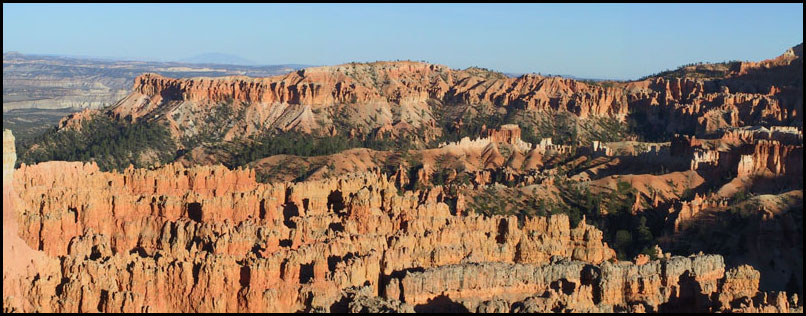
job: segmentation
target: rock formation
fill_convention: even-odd
[[[792,174],[790,175],[802,174],[803,158],[803,147],[794,145],[783,145],[777,141],[760,140],[753,145],[753,154],[742,155],[739,163],[737,172],[739,176],[760,173],[765,173],[775,175]]]
[[[36,307],[42,302],[54,296],[54,287],[59,280],[59,264],[58,260],[33,249],[22,240],[18,234],[19,228],[17,215],[19,206],[17,194],[19,190],[14,187],[14,166],[16,161],[15,138],[10,130],[4,130],[3,135],[3,274],[3,304],[4,312],[13,312],[38,310],[45,312],[52,311],[48,308],[40,309]],[[44,290],[40,284],[47,284]]]
[[[14,52],[4,52],[3,57],[4,74],[3,79],[4,93],[3,112],[15,109],[53,109],[68,108],[83,109],[87,108],[98,109],[114,103],[127,95],[133,79],[144,72],[158,72],[163,75],[183,77],[204,76],[226,76],[241,73],[255,76],[281,74],[295,69],[299,65],[282,65],[255,67],[228,65],[218,65],[214,66],[172,62],[116,61],[87,58],[75,58],[60,56],[31,55]]]
[[[507,78],[500,74],[470,70],[453,70],[444,66],[417,62],[377,62],[368,64],[355,64],[310,68],[280,76],[257,78],[241,76],[174,79],[151,73],[137,77],[132,87],[132,92],[109,110],[108,114],[120,119],[129,118],[134,121],[142,119],[166,121],[178,136],[190,136],[198,134],[203,117],[218,105],[243,118],[223,131],[226,140],[252,135],[264,130],[278,129],[284,131],[293,130],[307,133],[334,134],[334,121],[341,120],[354,128],[384,133],[406,128],[433,125],[437,112],[447,108],[435,108],[427,102],[435,101],[450,107],[466,108],[470,105],[487,103],[517,111],[568,111],[581,118],[596,117],[614,117],[623,120],[628,113],[640,111],[660,111],[675,119],[662,121],[673,129],[695,126],[707,133],[722,128],[756,124],[761,121],[786,122],[797,118],[803,101],[780,97],[776,89],[772,95],[739,92],[732,93],[717,89],[720,83],[686,78],[652,78],[641,81],[617,83],[611,88],[564,78],[527,75],[516,78]],[[724,113],[731,113],[727,122]]]
[[[128,169],[121,173],[100,172],[96,165],[77,162],[50,162],[21,168],[13,173],[14,197],[19,199],[14,218],[22,224],[18,230],[26,245],[43,252],[61,269],[39,270],[30,283],[22,283],[22,296],[3,295],[5,311],[108,312],[176,312],[339,311],[412,310],[417,311],[525,309],[529,310],[608,311],[634,309],[637,301],[648,311],[664,311],[668,308],[701,311],[723,310],[718,302],[742,300],[758,292],[734,274],[729,275],[728,294],[719,286],[726,273],[721,256],[702,256],[654,261],[638,266],[632,263],[612,263],[615,254],[602,239],[602,232],[584,222],[572,228],[566,215],[521,219],[511,216],[454,215],[440,197],[440,190],[424,192],[399,191],[388,177],[373,172],[309,182],[257,184],[253,170],[229,170],[220,166],[185,168],[172,164],[156,170]],[[787,310],[787,301],[767,299],[747,308]],[[710,299],[717,292],[721,300]],[[682,300],[697,304],[676,304]]]
[[[167,123],[175,141],[194,148],[181,148],[182,158],[161,167],[102,171],[95,162],[51,161],[14,168],[16,157],[13,135],[4,132],[4,298],[4,312],[776,312],[803,311],[793,293],[802,293],[802,180],[802,87],[797,88],[797,65],[803,66],[801,46],[774,60],[721,67],[718,76],[677,77],[667,74],[631,82],[589,82],[531,74],[513,78],[477,68],[458,70],[422,62],[382,62],[310,68],[275,77],[170,78],[151,73],[136,77],[131,94],[104,111],[85,111],[63,119],[59,128],[76,129],[95,114],[126,122],[158,121]],[[267,133],[296,133],[345,137],[360,144],[412,145],[389,149],[354,148],[322,156],[273,155],[227,168],[203,157],[235,155],[225,145],[248,143]],[[527,116],[555,118],[571,113],[570,134],[548,133]],[[654,133],[677,136],[661,140],[641,139],[618,130],[625,124],[637,125],[647,139]],[[606,126],[591,139],[577,137],[588,123]]]

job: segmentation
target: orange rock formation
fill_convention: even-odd
[[[718,302],[700,298],[716,293],[734,300],[756,294],[756,289],[739,281],[728,283],[729,294],[724,292],[725,267],[720,256],[677,257],[637,265],[630,263],[610,263],[616,254],[602,240],[602,232],[582,221],[578,227],[571,227],[565,215],[519,219],[514,216],[482,216],[453,211],[442,200],[440,186],[423,192],[399,191],[388,177],[373,172],[309,182],[257,184],[253,170],[229,170],[221,166],[185,168],[171,164],[156,170],[128,169],[121,173],[100,172],[96,165],[77,162],[52,162],[20,167],[3,189],[21,202],[8,209],[20,224],[18,232],[27,245],[48,255],[40,262],[51,262],[48,269],[37,267],[28,281],[15,283],[21,294],[11,295],[4,291],[5,311],[126,312],[220,312],[368,310],[383,309],[425,311],[460,306],[465,310],[484,310],[497,306],[592,311],[611,311],[641,301],[649,311],[663,310],[668,302],[696,298],[695,310],[720,310]],[[752,308],[787,308],[786,301],[768,300]],[[352,301],[345,307],[339,304],[344,298]],[[20,190],[8,190],[12,184]]]
[[[311,68],[280,76],[173,79],[146,73],[135,80],[132,93],[102,114],[125,120],[158,120],[167,122],[176,137],[199,135],[211,128],[219,129],[225,141],[275,130],[381,139],[415,135],[428,143],[442,133],[434,112],[450,109],[460,113],[477,104],[492,104],[503,111],[568,111],[581,118],[608,117],[624,120],[627,115],[644,113],[650,126],[662,120],[667,132],[692,131],[695,136],[677,136],[669,143],[593,141],[590,145],[555,145],[549,137],[533,145],[522,140],[519,125],[483,126],[481,134],[431,148],[405,151],[421,156],[422,168],[402,159],[381,170],[381,162],[404,154],[358,149],[323,157],[282,157],[306,163],[344,161],[331,167],[319,167],[310,181],[259,183],[252,168],[231,170],[219,165],[187,167],[175,162],[153,170],[129,168],[120,172],[102,172],[95,163],[53,161],[15,168],[14,136],[4,131],[4,312],[378,312],[382,311],[453,312],[784,312],[799,308],[784,292],[763,292],[765,278],[802,280],[802,273],[789,271],[803,264],[784,252],[802,245],[791,212],[776,207],[802,199],[802,89],[794,86],[799,72],[802,86],[802,45],[778,58],[758,63],[740,63],[718,79],[656,77],[634,82],[594,83],[531,74],[513,78],[478,69],[453,70],[444,66],[413,62],[383,62]],[[637,216],[656,208],[673,239],[697,223],[731,211],[729,201],[736,192],[790,190],[785,193],[753,196],[759,207],[749,208],[752,254],[765,260],[732,264],[729,256],[711,255],[671,256],[654,247],[630,261],[619,261],[599,230],[582,219],[575,228],[566,214],[546,216],[480,215],[472,210],[475,191],[504,186],[519,196],[528,189],[535,198],[555,191],[565,176],[593,191],[609,192],[626,180],[635,193],[631,214]],[[60,128],[79,128],[84,120],[101,112],[85,111],[60,121]],[[219,114],[239,118],[224,127],[210,125],[208,118]],[[436,179],[447,183],[464,176],[462,187],[432,185]],[[278,157],[266,157],[256,165],[273,166]],[[770,273],[769,256],[779,262]],[[692,193],[683,199],[682,188]]]

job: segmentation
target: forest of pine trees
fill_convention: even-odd
[[[17,152],[21,154],[18,163],[35,164],[41,162],[54,160],[61,161],[95,161],[101,170],[105,171],[116,170],[123,170],[131,164],[138,168],[143,168],[172,161],[176,154],[176,147],[170,136],[168,129],[160,123],[143,121],[132,124],[125,122],[118,122],[104,115],[97,115],[82,123],[81,129],[64,129],[60,130],[55,127],[30,141],[17,143]],[[153,157],[144,160],[144,152],[149,156],[156,156],[156,162]]]

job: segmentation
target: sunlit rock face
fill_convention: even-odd
[[[664,311],[673,304],[677,310],[708,311],[729,309],[717,304],[715,293],[724,301],[757,294],[757,272],[744,266],[740,273],[726,274],[722,256],[673,257],[644,263],[614,262],[615,252],[602,241],[602,232],[583,222],[572,228],[566,215],[520,219],[510,216],[459,215],[430,191],[398,191],[391,179],[374,172],[310,182],[262,184],[255,182],[253,170],[231,170],[221,167],[184,168],[173,164],[154,170],[128,169],[121,173],[100,172],[96,165],[77,162],[51,162],[22,167],[13,174],[17,188],[19,232],[25,243],[47,260],[54,260],[58,268],[39,273],[41,278],[21,287],[23,295],[4,300],[7,310],[77,312],[104,311],[211,312],[370,310],[427,311],[545,310],[588,311],[638,310],[636,302],[646,311]],[[744,308],[788,308],[788,303],[769,300]],[[681,300],[692,301],[693,305],[674,305]]]
[[[51,161],[14,168],[16,157],[13,134],[4,131],[4,312],[776,312],[803,311],[793,292],[767,291],[771,283],[781,289],[791,278],[795,293],[802,278],[802,221],[798,222],[797,204],[802,208],[802,98],[790,84],[788,72],[802,65],[801,50],[793,49],[781,58],[727,69],[723,78],[669,78],[661,76],[639,81],[603,84],[534,75],[511,78],[477,69],[453,70],[443,66],[413,62],[383,62],[311,68],[280,76],[173,79],[153,74],[138,76],[129,95],[105,112],[88,110],[61,120],[60,129],[77,129],[92,115],[108,115],[124,121],[155,120],[167,122],[175,138],[194,135],[196,125],[211,119],[213,106],[232,123],[222,127],[223,140],[231,140],[270,130],[362,137],[373,129],[381,139],[419,128],[425,140],[439,134],[435,108],[483,103],[506,109],[538,113],[569,112],[581,118],[604,117],[622,119],[636,111],[663,113],[668,131],[693,130],[666,143],[594,140],[591,144],[555,144],[548,136],[532,144],[523,140],[527,129],[515,124],[486,127],[476,135],[424,149],[377,151],[361,148],[318,157],[281,157],[295,162],[322,163],[304,182],[258,181],[258,170],[282,169],[295,163],[279,164],[276,156],[264,157],[247,168],[171,163],[155,168],[102,171],[95,162]],[[659,218],[658,240],[673,246],[683,242],[707,249],[737,234],[737,250],[706,254],[696,250],[664,253],[657,245],[627,261],[603,224],[555,212],[523,213],[528,204],[516,201],[488,214],[475,203],[480,192],[490,190],[496,203],[519,195],[563,199],[562,186],[587,185],[591,194],[611,193],[625,183],[632,189],[621,215]],[[619,210],[600,203],[589,215],[606,216]],[[333,114],[345,110],[347,129],[338,130]]]

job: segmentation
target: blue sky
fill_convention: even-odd
[[[761,60],[778,56],[788,48],[803,41],[803,4],[410,4],[15,4],[3,4],[3,52],[16,51],[28,54],[57,54],[171,61],[211,52],[231,54],[262,64],[299,64],[330,65],[350,62],[400,59],[423,60],[456,68],[478,66],[511,73],[539,72],[545,74],[562,74],[588,78],[632,79],[692,62],[716,62],[728,60]]]

